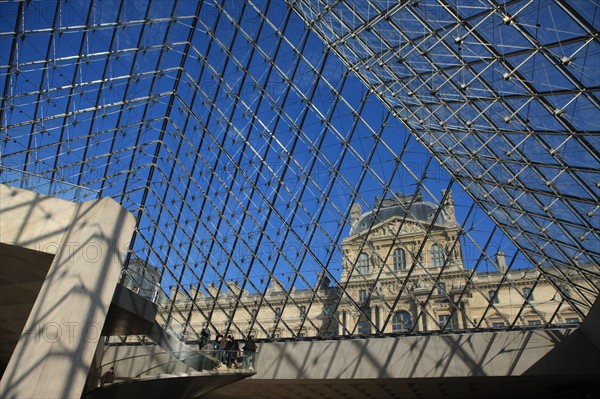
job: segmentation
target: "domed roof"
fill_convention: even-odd
[[[406,195],[398,194],[393,198],[382,198],[376,197],[374,209],[361,215],[351,226],[350,235],[357,234],[367,230],[371,225],[375,225],[396,216],[403,219],[405,217],[410,220],[416,220],[421,222],[426,225],[431,223],[439,206],[425,200],[419,191],[413,195]],[[438,217],[437,224],[444,224],[449,221],[446,213],[442,211]]]

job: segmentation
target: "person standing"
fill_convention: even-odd
[[[207,344],[210,337],[210,332],[207,325],[205,325],[203,329],[201,331],[200,335],[199,350],[202,350],[206,345]]]
[[[243,364],[243,369],[254,370],[254,366],[255,356],[257,349],[256,343],[255,342],[253,336],[249,336],[247,341],[243,348],[244,353]]]
[[[241,359],[237,358],[240,356],[240,350],[239,341],[234,339],[233,338],[233,343],[231,351],[231,363],[234,368],[238,368],[238,361],[239,362],[241,362]],[[241,367],[240,363],[239,367]]]
[[[218,333],[215,339],[214,344],[214,349],[215,351],[219,351],[222,349],[221,345],[221,341],[223,337],[223,335],[219,333]]]
[[[235,360],[234,351],[235,340],[234,339],[230,334],[227,338],[226,349],[226,355],[225,353],[227,367],[230,368]]]
[[[223,334],[220,341],[221,353],[221,361],[224,363],[226,363],[227,354],[226,349],[227,351],[228,340],[227,336],[226,336]]]

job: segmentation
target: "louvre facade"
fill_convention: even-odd
[[[184,296],[164,298],[164,312],[173,302],[188,319],[175,320],[172,325],[191,325],[196,332],[207,326],[213,338],[220,333],[243,339],[250,336],[260,339],[301,339],[313,337],[327,338],[351,336],[369,337],[396,334],[409,334],[484,330],[493,331],[498,329],[541,326],[551,320],[556,325],[577,326],[581,320],[575,310],[563,304],[565,296],[572,295],[565,286],[561,292],[540,278],[541,272],[527,267],[507,269],[505,255],[501,250],[496,253],[497,272],[476,272],[465,268],[461,249],[456,240],[459,229],[456,219],[452,194],[440,207],[424,200],[422,194],[406,195],[399,193],[388,199],[377,198],[372,210],[362,214],[360,206],[353,207],[349,235],[342,240],[344,259],[340,279],[343,289],[333,286],[327,276],[320,275],[313,290],[293,290],[287,295],[283,284],[275,278],[265,293],[249,293],[232,280],[221,292],[215,285],[210,285],[207,294],[192,293],[196,299],[194,304]],[[184,340],[193,342],[196,337],[182,328],[174,332]],[[273,309],[260,306],[263,295]],[[238,330],[228,330],[231,319]],[[600,279],[594,279],[594,285],[598,286]],[[432,226],[428,233],[423,226]],[[579,302],[589,299],[578,297]],[[418,258],[410,256],[420,252]]]

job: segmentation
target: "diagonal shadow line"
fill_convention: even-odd
[[[66,357],[71,360],[69,376],[75,375],[78,371],[87,374],[87,368],[79,360],[74,358],[73,354],[82,352],[85,346],[92,344],[82,336],[75,348],[71,348],[71,352],[62,352],[63,345],[59,346],[58,353],[55,348],[50,348],[50,352],[47,356],[56,357]],[[48,284],[52,284],[52,281],[57,281],[64,277],[65,273],[64,267],[68,267],[67,263],[76,258],[78,254],[85,260],[85,256],[82,252],[87,246],[82,244],[77,251],[66,256],[62,262],[58,263],[51,267],[46,278]],[[94,287],[94,290],[81,290],[85,285],[81,275],[76,275],[80,282],[74,286],[79,288],[79,293],[87,296],[91,299],[90,304],[90,308],[87,314],[88,325],[90,325],[95,316],[100,310],[93,299],[96,298],[94,294],[101,291],[101,286]],[[86,243],[105,242],[109,250],[118,243],[112,241],[111,237],[117,236],[124,223],[125,217],[119,217],[113,228],[113,234],[93,233]],[[77,233],[77,227],[83,227],[85,223],[79,226],[77,220],[84,217],[93,212],[95,207],[101,205],[102,201],[100,201],[96,204],[90,204],[87,210],[81,211],[81,206],[76,207],[76,211],[72,216],[69,225],[74,227],[74,229],[68,229],[61,242],[68,241],[69,235]],[[28,320],[33,320],[29,325],[39,325],[41,321],[51,316],[55,308],[49,308],[42,314],[29,314]],[[98,279],[99,283],[106,280],[108,271],[113,262],[113,256],[106,256],[101,266],[101,273]],[[10,382],[4,387],[9,392],[16,385],[24,379],[28,377],[30,373],[25,373],[21,379],[13,379],[12,374],[3,376]],[[41,297],[36,298],[36,302],[41,301],[40,303],[45,302],[45,296],[55,294],[49,290],[45,290]],[[66,291],[56,303],[63,303],[68,297],[70,293]],[[65,384],[63,390],[62,396],[66,397],[70,389],[69,384]],[[48,367],[52,367],[51,362],[46,362],[43,367],[39,375],[43,374]],[[103,314],[98,317],[103,325],[107,310],[102,310]],[[15,370],[20,369],[19,365],[24,359],[17,358]],[[124,216],[128,213],[122,207],[118,212]],[[33,343],[30,341],[23,344],[24,350]],[[36,365],[32,365],[31,371],[36,368]],[[100,332],[102,326],[97,326]],[[103,231],[102,226],[98,230]],[[71,304],[73,307],[77,304]]]

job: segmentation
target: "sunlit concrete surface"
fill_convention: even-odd
[[[446,335],[330,341],[267,343],[260,346],[261,355],[256,379],[351,379],[374,378],[412,378],[490,376],[516,376],[531,372],[532,367],[544,367],[556,371],[565,364],[560,362],[553,366],[545,364],[544,357],[550,354],[557,345],[568,343],[573,351],[561,360],[575,363],[564,374],[600,374],[600,353],[577,332],[578,338],[572,336],[573,331],[563,330],[483,333],[451,334]],[[571,337],[579,341],[571,343]]]
[[[74,204],[22,190],[2,186],[1,227],[3,244],[36,248],[40,250],[47,248],[54,257],[2,378],[0,396],[4,398],[76,398],[80,397],[121,270],[125,255],[135,224],[135,218],[111,199],[107,198]],[[11,260],[18,262],[18,257]]]
[[[1,184],[0,189],[0,205],[2,213],[0,235],[0,242],[37,251],[54,255],[61,249],[61,243],[66,250],[73,250],[80,245],[80,241],[62,242],[78,204],[51,196],[40,195],[29,191]]]
[[[212,399],[247,398],[422,398],[497,398],[514,397],[586,398],[600,386],[600,351],[582,329],[573,330],[560,329],[505,332],[489,332],[360,340],[266,343],[261,345],[257,376],[220,389],[207,396]],[[598,321],[586,320],[591,325]]]

